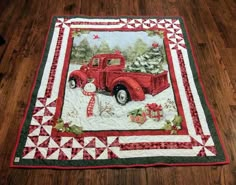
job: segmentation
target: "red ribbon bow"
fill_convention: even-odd
[[[152,104],[147,104],[146,106],[149,110],[156,111],[162,111],[162,106],[155,103],[150,103]]]

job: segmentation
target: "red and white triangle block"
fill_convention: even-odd
[[[217,154],[215,147],[212,137],[209,135],[195,135],[197,136],[192,136],[191,138],[191,142],[194,150],[197,152],[197,156],[216,156],[216,152]]]

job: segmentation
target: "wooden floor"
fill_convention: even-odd
[[[0,184],[21,185],[27,184],[32,185],[56,184],[117,185],[127,184],[132,185],[144,185],[148,184],[153,185],[160,184],[203,185],[215,184],[222,185],[226,184],[231,185],[236,185],[236,86],[236,0],[165,0],[161,1],[149,0],[39,0],[0,0],[0,35],[3,35],[6,40],[6,44],[0,47],[0,161]],[[44,42],[51,16],[54,15],[94,15],[92,16],[128,15],[183,16],[186,21],[195,51],[204,85],[211,104],[216,116],[223,139],[230,157],[230,164],[223,166],[197,167],[164,167],[142,168],[116,169],[86,170],[45,170],[13,169],[9,168],[9,163],[10,157],[15,141],[21,119],[25,109],[30,89],[36,69],[39,64]]]

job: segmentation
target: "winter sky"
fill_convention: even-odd
[[[161,45],[163,44],[163,40],[157,35],[157,36],[150,37],[147,33],[143,31],[131,32],[111,31],[92,31],[87,34],[83,34],[80,36],[75,38],[74,40],[74,44],[77,45],[86,37],[91,46],[95,46],[99,47],[102,41],[106,41],[111,49],[115,47],[115,46],[119,46],[121,48],[126,48],[129,46],[133,46],[137,39],[142,39],[147,45],[151,47],[154,42],[159,43],[157,44]],[[95,34],[96,36],[97,34],[99,38],[98,39],[94,39]]]

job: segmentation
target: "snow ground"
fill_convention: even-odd
[[[85,96],[82,92],[80,88],[73,89],[69,88],[68,79],[67,81],[61,118],[66,122],[72,122],[72,123],[82,127],[84,131],[89,130],[95,131],[106,130],[147,130],[151,129],[153,130],[160,129],[165,125],[165,119],[172,120],[177,113],[177,110],[171,110],[163,108],[163,119],[159,121],[155,121],[152,119],[148,118],[146,122],[141,125],[131,121],[127,115],[127,113],[135,109],[140,108],[144,108],[147,103],[155,103],[163,105],[167,102],[167,98],[174,101],[174,96],[173,91],[171,86],[165,90],[158,94],[154,96],[146,94],[144,101],[132,101],[128,102],[125,106],[119,105],[116,101],[115,97],[97,93],[95,98],[94,115],[88,118],[86,115],[86,111],[88,103],[91,97]],[[103,105],[108,104],[112,109],[113,115],[105,114],[99,115],[98,100]],[[80,65],[70,64],[68,73],[68,77],[72,71],[80,68]],[[165,69],[169,68],[166,64]]]

